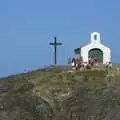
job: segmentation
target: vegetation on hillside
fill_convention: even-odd
[[[26,73],[15,75],[9,76],[5,78],[1,78],[0,83],[0,120],[82,120],[120,120],[120,95],[119,97],[120,89],[120,73],[119,69],[114,68],[109,70],[104,68],[78,71],[68,70],[70,69],[64,69],[58,66],[51,66],[53,67],[41,69]]]

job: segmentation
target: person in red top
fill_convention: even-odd
[[[76,71],[78,68],[79,61],[78,58],[76,58]]]

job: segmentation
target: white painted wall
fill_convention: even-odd
[[[100,33],[94,32],[95,33],[91,33],[91,43],[87,45],[82,47],[81,50],[81,55],[83,58],[83,62],[88,62],[88,54],[89,50],[96,48],[97,48],[103,51],[103,64],[107,63],[105,62],[110,62],[111,60],[111,52],[110,48],[107,47],[101,43],[100,38]],[[97,35],[97,40],[94,39],[94,35]]]

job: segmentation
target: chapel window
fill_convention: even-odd
[[[94,40],[97,40],[97,35],[94,35]]]

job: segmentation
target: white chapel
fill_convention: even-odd
[[[85,46],[80,46],[80,47],[75,49],[74,52],[75,52],[75,56],[78,57],[78,56],[83,58],[83,62],[88,62],[89,58],[97,58],[101,63],[106,64],[107,62],[111,62],[111,49],[103,44],[101,42],[100,33],[96,32],[92,32],[94,33],[91,33],[91,38],[88,44],[84,45]]]

